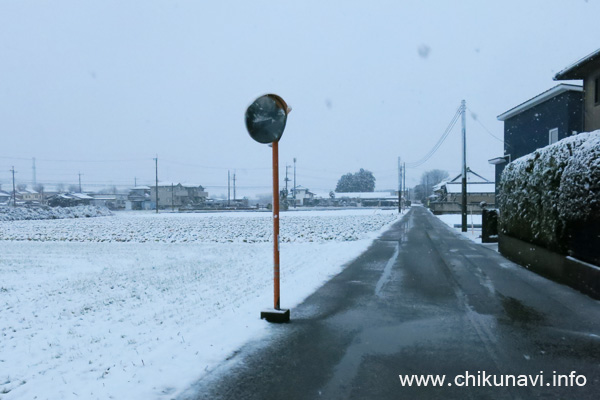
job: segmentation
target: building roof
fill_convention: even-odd
[[[70,193],[70,197],[71,196],[78,199],[85,200],[90,200],[94,198],[86,194],[82,193]]]
[[[158,185],[160,187],[164,187],[179,186],[180,184],[181,183],[169,182],[159,182]],[[151,187],[156,187],[156,185],[152,185]]]
[[[152,189],[148,186],[136,186],[134,187],[133,187],[129,190],[148,190]]]
[[[482,176],[473,171],[468,167],[467,168],[467,182],[480,183],[489,183],[490,181]],[[448,182],[456,182],[461,183],[462,181],[462,173],[461,173],[451,180]]]
[[[529,109],[553,98],[563,93],[570,91],[579,92],[583,92],[582,86],[569,84],[560,84],[538,95],[496,117],[499,121],[504,121]]]
[[[93,197],[96,200],[116,200],[116,198],[117,196],[113,194],[94,194]]]
[[[583,79],[594,69],[600,67],[600,48],[585,57],[572,64],[566,68],[556,74],[553,79],[556,80],[568,80]]]
[[[467,193],[495,193],[495,183],[492,182],[468,168],[467,171]],[[438,191],[445,187],[447,193],[462,193],[462,174],[456,175],[456,177],[449,181],[442,182],[434,187],[434,191]]]
[[[492,182],[472,182],[467,184],[467,193],[495,193],[495,184]],[[447,193],[457,194],[458,193],[462,193],[462,184],[459,182],[448,182],[445,184]]]

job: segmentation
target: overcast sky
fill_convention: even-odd
[[[227,170],[236,171],[238,197],[270,190],[270,148],[253,141],[246,132],[243,115],[248,105],[259,95],[276,92],[294,108],[279,146],[282,183],[286,165],[297,159],[297,183],[317,191],[333,190],[340,175],[363,168],[374,171],[377,190],[397,187],[397,157],[409,163],[421,159],[439,139],[463,98],[467,103],[468,166],[493,180],[493,169],[486,160],[503,154],[503,144],[489,133],[502,138],[503,128],[496,116],[559,83],[551,80],[555,73],[597,49],[600,0],[407,1],[52,1],[0,1],[0,184],[8,190],[14,164],[17,182],[32,184],[32,160],[35,156],[38,183],[76,183],[80,171],[85,191],[113,185],[151,184],[154,180],[154,157],[158,155],[160,181],[194,182],[208,187],[209,195],[227,192]],[[458,124],[441,148],[425,165],[407,171],[408,184],[415,185],[424,170],[437,168],[460,173],[460,128]]]

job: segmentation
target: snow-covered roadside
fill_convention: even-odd
[[[482,220],[482,215],[473,215],[469,214],[467,217],[468,228],[467,232],[461,232],[461,228],[455,228],[454,225],[462,223],[462,216],[459,214],[446,214],[444,215],[435,215],[439,219],[457,232],[461,233],[465,237],[477,243],[482,243],[481,238],[482,231],[481,227],[475,229],[474,225],[481,226]]]
[[[244,243],[242,239],[233,243],[194,241],[175,243],[153,242],[74,242],[57,240],[51,241],[0,241],[0,313],[2,317],[0,336],[0,399],[27,399],[90,399],[123,398],[134,399],[171,398],[218,365],[245,342],[269,333],[269,325],[259,319],[260,310],[272,304],[272,245],[268,242]],[[395,213],[369,210],[355,210],[326,216],[306,215],[305,225],[295,219],[298,232],[322,231],[320,226],[336,227],[342,232],[354,232],[356,240],[349,240],[341,233],[335,240],[325,236],[317,240],[281,243],[282,306],[293,308],[361,252],[396,219]],[[207,226],[214,216],[196,215],[189,217],[174,214],[160,217],[173,223],[153,228],[157,237],[164,237],[164,228],[191,218],[198,223],[207,218]],[[255,216],[221,216],[230,219],[230,226],[257,226],[244,220]],[[72,232],[88,233],[84,220],[72,220]],[[146,222],[154,220],[148,215],[139,215],[137,229],[146,233]],[[118,215],[107,219],[116,228],[122,219]],[[365,225],[365,221],[383,216],[378,225]],[[34,230],[39,228],[39,221],[30,221]],[[125,215],[127,224],[136,217]],[[218,231],[229,232],[224,225]],[[263,222],[270,223],[270,215]],[[245,232],[250,238],[254,232]]]

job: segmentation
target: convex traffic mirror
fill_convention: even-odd
[[[286,125],[287,115],[291,110],[282,98],[274,94],[266,94],[255,100],[248,108],[245,115],[246,126],[250,135],[255,141],[265,144],[279,141],[282,135]]]

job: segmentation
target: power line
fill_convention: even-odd
[[[145,158],[143,159],[132,159],[110,160],[77,160],[55,159],[44,159],[36,158],[37,161],[51,162],[74,163],[101,163],[132,162],[147,161],[150,160]],[[0,159],[21,160],[31,160],[31,158],[14,157],[4,156],[0,156]]]
[[[443,143],[446,139],[458,120],[461,114],[461,106],[459,106],[456,111],[451,121],[446,129],[438,141],[428,153],[424,157],[417,161],[412,163],[406,163],[406,166],[410,168],[414,168],[419,166],[423,164],[429,160],[435,153]]]
[[[160,159],[164,163],[178,165],[190,167],[201,168],[205,169],[226,170],[230,170],[230,168],[229,167],[225,167],[209,166],[183,162],[164,159]],[[254,168],[236,168],[236,170],[238,169],[243,171],[248,170],[269,170],[272,168],[270,167],[256,167]]]
[[[486,132],[487,133],[494,138],[509,147],[511,146],[508,144],[502,139],[493,134],[476,116],[478,114],[470,108],[468,106],[467,109],[471,112],[471,116]]]

